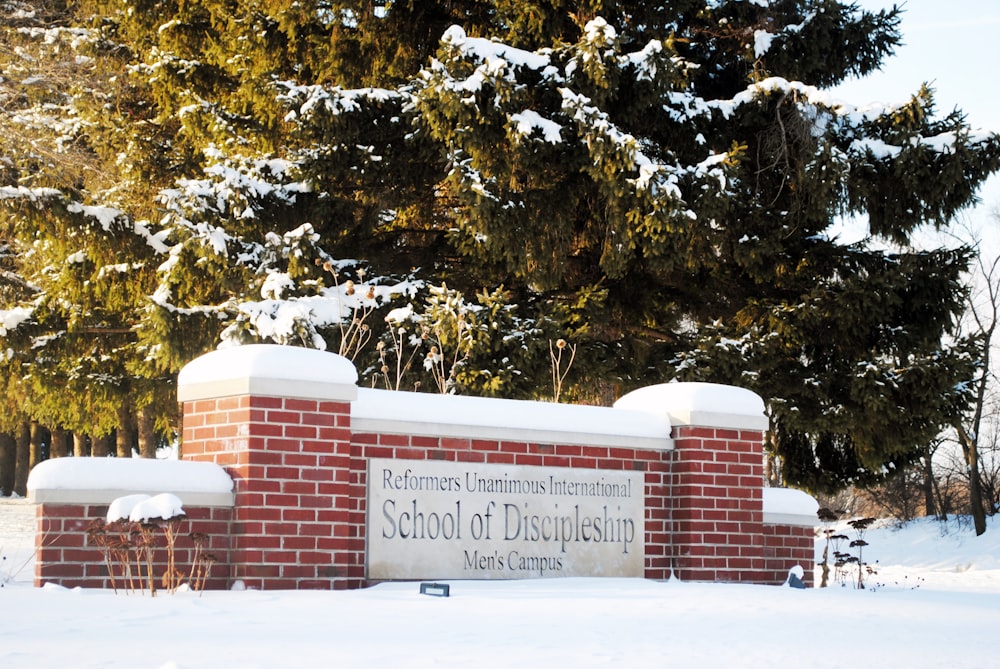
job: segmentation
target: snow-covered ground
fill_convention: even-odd
[[[1000,666],[996,634],[1000,619],[1000,521],[977,539],[969,528],[923,521],[901,529],[870,529],[865,558],[880,565],[868,591],[841,587],[810,591],[779,587],[610,579],[571,579],[493,582],[451,582],[450,598],[421,595],[414,583],[387,584],[360,591],[334,592],[230,591],[150,596],[32,587],[33,507],[23,500],[0,499],[0,667],[43,669],[106,667],[166,669],[216,668],[355,667],[522,667],[732,668],[825,667],[990,668]]]

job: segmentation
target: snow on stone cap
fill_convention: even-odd
[[[253,344],[215,350],[194,360],[183,367],[178,375],[178,398],[181,402],[238,395],[253,395],[294,397],[311,399],[351,401],[357,396],[357,370],[349,360],[337,354],[321,350],[270,344]]]
[[[807,493],[799,490],[786,488],[763,488],[763,503],[764,523],[769,524],[778,524],[808,526],[816,526],[818,522],[818,514],[819,505],[816,499]]]
[[[672,448],[670,421],[666,416],[625,409],[534,401],[476,397],[361,388],[351,408],[353,429],[357,432],[376,431],[484,439],[499,439],[545,443],[572,443],[628,446],[660,450]]]
[[[231,506],[233,502],[233,480],[221,466],[208,462],[101,457],[66,457],[47,460],[39,464],[30,472],[27,484],[29,499],[35,503],[78,503],[109,504],[116,498],[131,494],[152,494],[168,492],[178,495],[189,505],[219,506]]]
[[[765,414],[765,405],[760,396],[746,389],[725,385],[700,382],[678,382],[654,385],[635,390],[623,396],[614,404],[614,408],[632,410],[667,416],[673,425],[692,425],[739,429],[767,430],[769,422]]]

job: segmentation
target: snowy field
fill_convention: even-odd
[[[879,562],[879,573],[865,592],[843,587],[804,591],[785,587],[584,579],[489,582],[451,582],[451,598],[421,596],[415,583],[388,584],[361,591],[335,592],[232,591],[149,596],[32,587],[33,507],[23,500],[0,499],[0,610],[0,667],[43,669],[102,667],[154,669],[332,667],[532,668],[609,667],[635,668],[936,667],[956,669],[1000,667],[996,633],[1000,622],[1000,522],[980,538],[955,524],[915,523],[902,530],[869,530],[866,559]]]

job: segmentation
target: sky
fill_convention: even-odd
[[[833,90],[837,96],[858,105],[870,102],[895,102],[905,100],[918,91],[921,84],[927,81],[935,91],[935,101],[939,113],[946,114],[956,108],[962,109],[972,127],[1000,133],[1000,110],[996,88],[1000,73],[1000,2],[992,0],[909,0],[895,3],[905,9],[902,20],[903,43],[880,71],[863,79],[849,82]],[[1000,208],[1000,176],[994,175],[980,192],[981,204],[968,214],[974,224],[1000,226],[992,220],[991,211]],[[894,3],[889,0],[854,0],[862,8],[874,11],[891,7]]]

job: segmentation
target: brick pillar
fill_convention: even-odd
[[[676,426],[674,430],[675,449],[673,507],[675,574],[685,580],[760,582],[763,566],[762,433],[758,431],[691,426]]]
[[[232,578],[242,580],[248,587],[264,589],[319,589],[359,587],[364,579],[364,511],[360,500],[364,493],[358,472],[352,472],[350,403],[357,397],[356,370],[348,360],[329,352],[271,345],[253,345],[215,351],[187,364],[178,377],[178,398],[183,404],[182,458],[186,460],[208,460],[224,466],[236,482],[231,549]]]
[[[630,393],[616,403],[616,407],[629,408],[666,413],[670,418],[674,448],[670,474],[666,487],[670,497],[668,525],[672,528],[669,548],[674,576],[684,580],[760,582],[764,579],[763,497],[763,437],[768,425],[762,400],[752,392],[734,387],[702,383],[677,383],[653,386]]]

